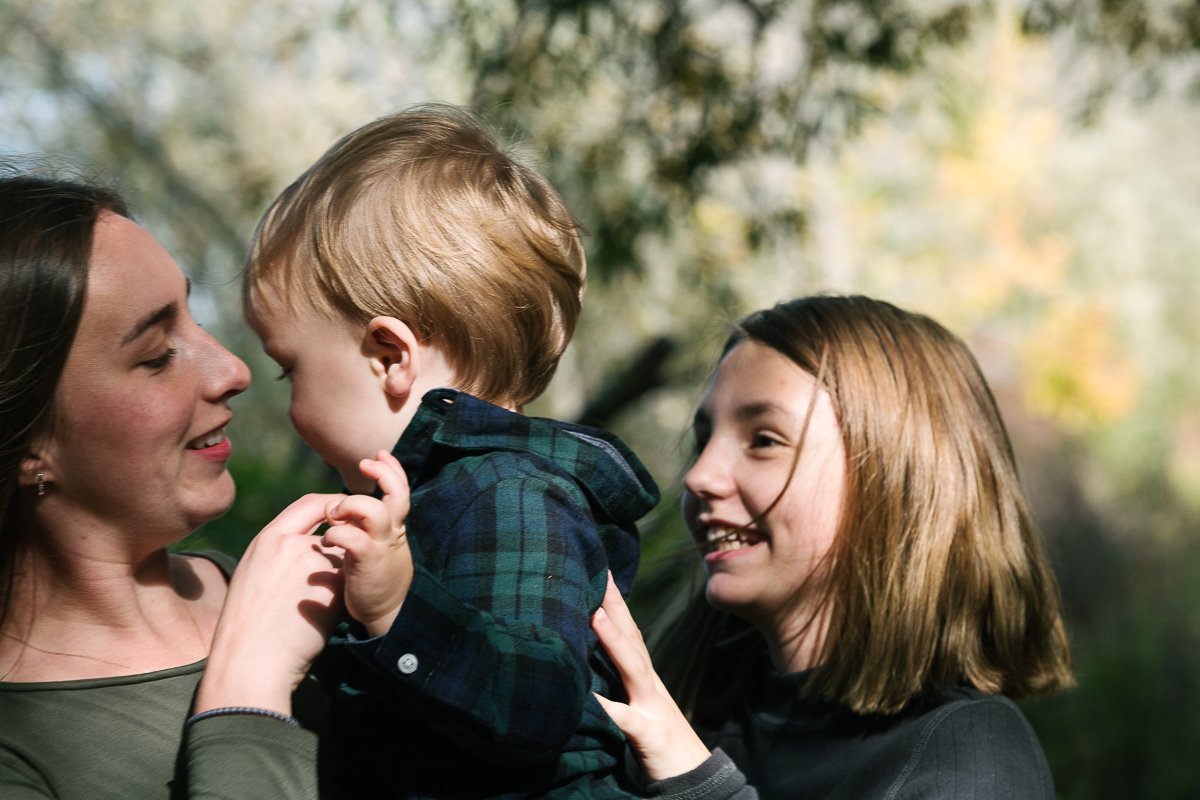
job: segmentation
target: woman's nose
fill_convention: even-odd
[[[205,331],[201,329],[202,345],[205,351],[206,381],[207,393],[213,399],[227,399],[242,393],[249,386],[251,378],[250,370],[246,364]]]

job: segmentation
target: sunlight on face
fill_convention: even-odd
[[[329,465],[337,471],[345,486],[352,491],[370,493],[375,483],[363,476],[357,467],[361,459],[375,456],[380,449],[390,451],[404,430],[404,418],[396,414],[385,393],[382,368],[365,353],[360,338],[353,335],[348,325],[306,308],[283,309],[278,302],[257,301],[249,319],[266,352],[282,369],[280,377],[289,381],[291,392],[289,414],[292,424],[303,440]]]
[[[232,416],[227,401],[249,385],[249,369],[194,322],[188,311],[188,283],[176,264],[151,234],[124,217],[106,213],[97,222],[84,311],[56,393],[54,426],[45,450],[54,486],[54,502],[80,520],[86,515],[124,531],[148,529],[173,541],[226,510],[233,501],[234,485],[226,466],[231,448],[224,431]]]
[[[751,340],[738,344],[724,357],[704,397],[695,422],[698,457],[685,477],[684,513],[694,538],[704,548],[709,603],[762,626],[786,630],[797,617],[797,598],[814,597],[823,587],[821,566],[834,540],[842,503],[846,464],[840,431],[829,395],[813,378],[776,350]]]

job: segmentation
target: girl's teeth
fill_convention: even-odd
[[[756,534],[741,528],[710,527],[706,532],[706,542],[708,551],[727,551],[754,544],[758,542],[759,538]]]

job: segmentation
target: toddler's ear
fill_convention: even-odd
[[[368,324],[363,344],[365,353],[371,361],[373,370],[382,378],[385,392],[394,398],[402,399],[410,393],[421,368],[419,339],[409,326],[396,318],[388,316],[380,316],[372,319]]]

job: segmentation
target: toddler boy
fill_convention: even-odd
[[[508,157],[477,117],[453,106],[418,106],[367,125],[342,139],[276,199],[258,227],[247,263],[245,302],[249,321],[291,385],[290,419],[299,433],[356,494],[331,509],[327,541],[346,548],[345,605],[356,621],[330,649],[337,685],[333,713],[340,758],[352,796],[471,797],[624,797],[621,735],[592,696],[608,689],[589,622],[605,593],[607,571],[627,593],[637,567],[637,521],[657,503],[658,491],[643,466],[619,439],[601,431],[521,414],[521,408],[545,390],[579,316],[585,264],[577,222],[546,179]]]

